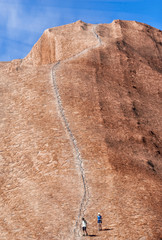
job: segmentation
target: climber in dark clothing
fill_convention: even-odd
[[[98,230],[101,231],[102,229],[102,217],[100,213],[98,213],[97,220],[98,226]]]

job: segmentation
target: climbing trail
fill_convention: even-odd
[[[61,119],[66,130],[69,136],[69,140],[71,141],[75,155],[76,161],[76,163],[79,167],[79,169],[81,176],[83,184],[83,196],[80,204],[78,216],[75,224],[74,231],[74,238],[79,237],[80,235],[80,228],[81,218],[83,217],[86,210],[89,199],[89,192],[84,169],[83,162],[77,143],[77,142],[71,130],[70,125],[66,116],[64,108],[62,103],[60,94],[59,93],[59,89],[57,85],[56,75],[56,71],[62,63],[65,63],[71,60],[76,58],[90,50],[98,47],[102,44],[101,40],[97,34],[95,30],[96,30],[97,25],[93,25],[92,31],[95,37],[98,41],[97,45],[90,47],[71,57],[62,61],[58,61],[57,63],[53,65],[51,72],[52,74],[52,78],[55,96],[56,96],[57,103]]]

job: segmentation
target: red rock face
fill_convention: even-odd
[[[23,240],[82,239],[82,234],[80,226],[81,218],[84,216],[88,223],[88,232],[92,239],[127,240],[160,240],[161,214],[161,179],[162,175],[161,152],[161,99],[162,95],[161,82],[162,35],[161,31],[141,23],[117,20],[109,24],[90,25],[80,21],[68,25],[46,30],[42,36],[25,59],[0,64],[1,111],[0,166],[1,171],[0,180],[0,240]],[[97,231],[97,215],[99,211],[103,216],[103,231]]]

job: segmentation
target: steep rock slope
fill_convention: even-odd
[[[109,24],[90,25],[80,21],[68,25],[46,30],[42,36],[25,59],[0,64],[1,77],[0,81],[1,93],[1,150],[0,154],[1,176],[1,201],[0,235],[1,239],[47,239],[81,239],[80,224],[81,216],[85,216],[88,222],[88,231],[92,239],[105,239],[160,240],[161,214],[161,175],[162,171],[161,156],[161,101],[162,93],[161,84],[162,62],[161,31],[141,23],[117,20]],[[98,233],[96,223],[96,215],[99,211],[103,216],[103,231]]]

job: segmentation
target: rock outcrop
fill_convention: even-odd
[[[161,240],[161,196],[162,166],[161,157],[162,147],[161,140],[162,126],[161,122],[162,92],[161,84],[162,70],[162,36],[161,31],[145,24],[128,21],[115,20],[110,24],[91,25],[80,21],[68,25],[46,30],[27,56],[22,60],[15,60],[11,62],[0,62],[1,111],[0,166],[1,173],[0,178],[0,240],[20,240],[83,239],[80,227],[81,216],[85,216],[88,223],[88,232],[91,239],[126,240]],[[103,217],[103,231],[98,232],[96,216],[99,211]]]

